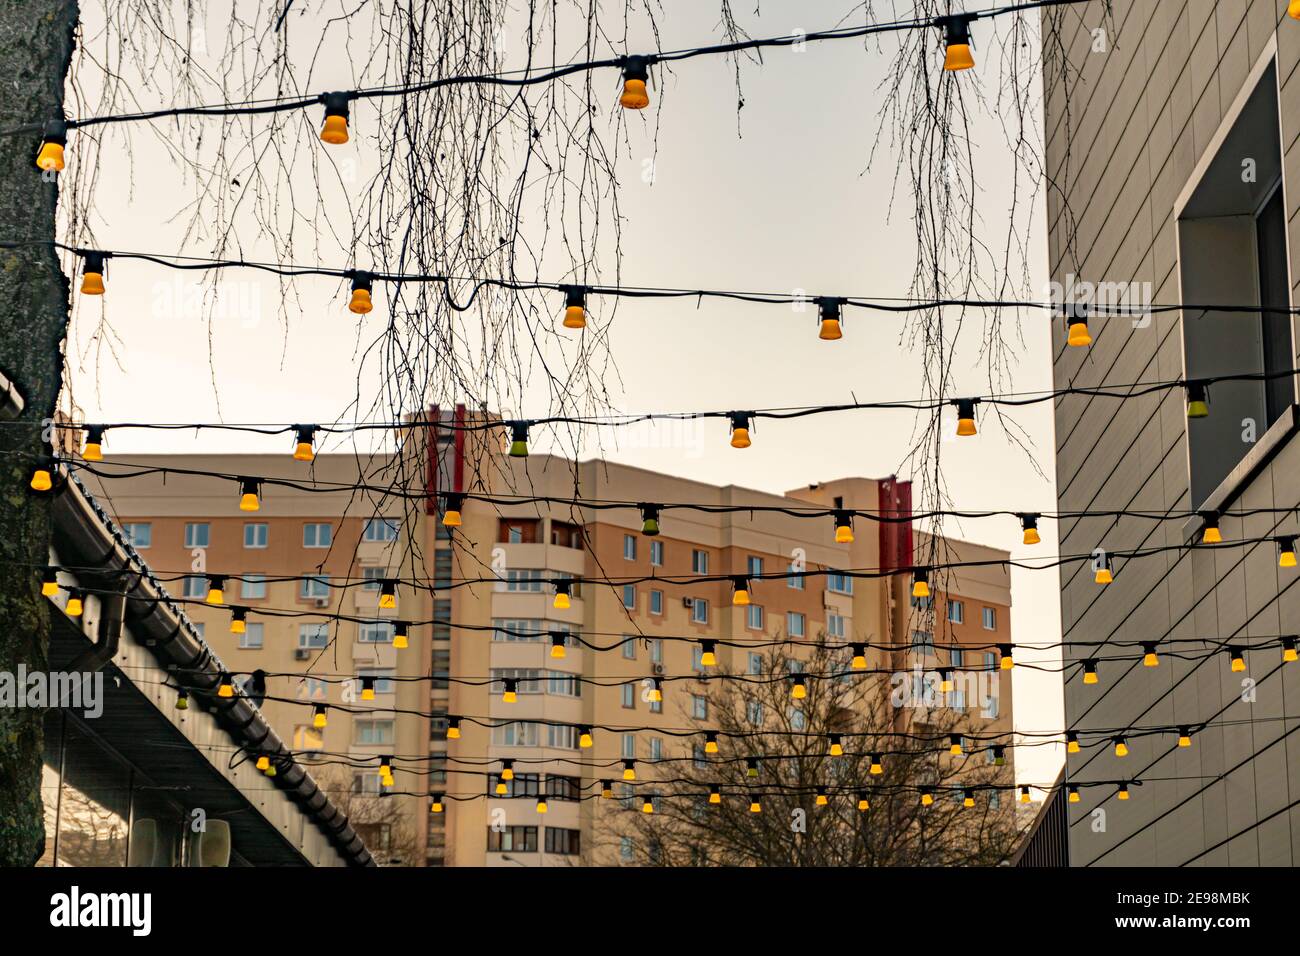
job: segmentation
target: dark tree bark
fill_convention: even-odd
[[[27,490],[34,459],[43,452],[43,421],[53,416],[62,380],[63,344],[68,323],[68,284],[53,246],[38,244],[0,252],[0,368],[22,393],[26,404],[18,423],[0,427],[0,471],[4,485],[0,527],[0,670],[14,672],[20,663],[32,671],[46,668],[49,630],[48,602],[39,595],[39,577],[32,566],[47,562],[50,533],[49,503]],[[55,240],[58,182],[43,177],[34,164],[41,130],[20,128],[63,115],[64,84],[74,47],[78,5],[68,0],[0,0],[0,74],[5,80],[0,137],[0,235],[5,240]],[[33,865],[44,850],[44,823],[40,788],[43,742],[42,711],[32,708],[0,708],[0,866]]]

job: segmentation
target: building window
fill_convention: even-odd
[[[747,560],[748,574],[752,577],[756,577],[762,575],[763,571],[763,557],[750,555]]]
[[[748,675],[760,675],[762,672],[762,654],[752,652],[748,654]]]
[[[186,523],[184,531],[184,546],[191,549],[209,547],[210,537],[210,525],[206,523]]]
[[[792,731],[797,732],[803,732],[807,725],[807,720],[806,716],[802,710],[796,707],[791,707],[789,715],[789,719]]]
[[[247,600],[264,599],[267,595],[265,575],[248,573],[242,576],[240,587],[241,598]]]
[[[545,827],[545,852],[554,854],[575,856],[580,854],[580,831],[575,829]]]
[[[699,575],[708,574],[709,562],[709,556],[707,552],[699,549],[692,549],[692,573]]]
[[[654,737],[649,739],[649,761],[656,762],[662,760],[663,756],[662,738]]]
[[[926,656],[932,656],[935,652],[933,641],[933,635],[931,632],[922,630],[913,630],[911,634],[911,651],[916,654]]]
[[[308,523],[303,525],[303,548],[327,548],[331,545],[332,537],[332,526],[327,523]]]
[[[490,675],[494,687],[499,693],[505,679],[514,679],[518,681],[516,690],[519,695],[540,695],[542,691],[541,677],[543,673],[540,669],[530,668],[491,668]]]
[[[1192,509],[1199,508],[1253,447],[1243,436],[1247,429],[1259,437],[1296,401],[1294,377],[1286,372],[1294,366],[1290,308],[1286,215],[1282,193],[1282,150],[1279,122],[1276,65],[1270,65],[1245,103],[1192,195],[1178,214],[1178,264],[1183,302],[1259,305],[1264,312],[1247,314],[1211,310],[1184,314],[1181,324],[1187,380],[1256,373],[1269,377],[1253,381],[1221,381],[1208,386],[1209,416],[1187,418]],[[1241,158],[1251,158],[1254,176],[1246,183]]]
[[[623,635],[622,644],[622,658],[629,660],[636,660],[636,643],[638,639],[634,636],[630,635]]]
[[[300,599],[328,599],[330,595],[329,577],[321,576],[309,576],[302,579],[300,583]]]
[[[827,618],[827,634],[828,638],[839,641],[843,641],[846,636],[846,619],[841,615],[833,613],[828,613]]]
[[[632,733],[623,733],[621,743],[621,754],[623,759],[636,759],[636,735]]]
[[[314,624],[299,624],[298,644],[299,648],[316,649],[322,649],[328,646],[329,640],[329,628],[327,624],[312,623]]]
[[[698,720],[708,720],[708,701],[707,697],[698,695],[692,695],[692,718]]]
[[[852,587],[853,579],[845,574],[838,572],[829,572],[827,578],[827,588],[830,592],[848,595],[852,594]]]
[[[380,589],[383,580],[387,575],[386,569],[377,567],[366,567],[362,569],[362,576],[363,580],[362,589],[368,591],[375,591]]]
[[[663,615],[663,599],[664,595],[662,590],[651,590],[649,593],[649,610],[652,615]]]
[[[806,579],[802,573],[797,572],[794,564],[790,563],[787,567],[787,584],[788,588],[799,590],[805,590]]]
[[[496,784],[500,782],[506,784],[506,794],[498,795],[506,798],[521,797],[537,797],[540,793],[540,776],[535,773],[515,773],[513,779],[504,782],[494,775],[486,775],[487,793],[493,797],[497,797],[495,790]]]
[[[805,636],[806,626],[806,619],[804,613],[794,612],[792,611],[787,613],[787,628],[788,636],[792,638],[801,638]]]
[[[951,666],[955,669],[960,669],[964,667],[964,649],[955,646],[950,649],[950,658]]]
[[[650,544],[650,564],[653,566],[662,566],[664,563],[664,545],[662,541],[658,540],[652,540]]]
[[[548,672],[548,684],[547,693],[556,696],[579,697],[581,692],[580,687],[580,681],[578,676],[561,672]]]
[[[554,749],[564,749],[575,750],[579,749],[577,728],[571,725],[561,725],[547,724],[546,729],[547,742],[546,747]]]
[[[748,722],[753,726],[757,726],[761,725],[763,718],[763,706],[761,701],[751,699],[746,702],[746,714]]]
[[[511,568],[506,571],[506,591],[511,592],[540,592],[543,588],[543,576],[540,569],[515,569]]]
[[[997,654],[992,651],[984,651],[984,670],[990,672],[996,672],[999,668],[999,663]]]
[[[663,642],[659,639],[649,639],[647,643],[649,651],[650,661],[655,664],[663,664]]]
[[[628,709],[635,709],[635,686],[631,684],[623,684],[621,687],[621,707]]]
[[[627,560],[635,560],[637,555],[637,541],[635,535],[625,534],[623,545],[623,557]]]
[[[982,607],[982,620],[983,628],[987,630],[997,630],[997,618],[996,609],[992,607]]]
[[[552,520],[551,525],[551,543],[557,546],[575,549],[583,547],[582,536],[582,530],[580,526],[560,521]]]
[[[264,624],[257,622],[248,622],[245,626],[245,631],[239,635],[239,648],[244,649],[259,649],[263,647],[264,637]]]
[[[359,718],[353,720],[354,742],[357,746],[390,745],[394,742],[394,721],[390,719],[377,719]]]
[[[358,639],[359,643],[368,644],[392,643],[393,635],[393,626],[390,622],[382,621],[364,622],[359,624]]]
[[[747,628],[755,630],[763,630],[764,623],[763,607],[758,605],[751,604],[746,607],[746,624]]]
[[[951,623],[960,624],[964,623],[964,602],[960,600],[950,599],[948,603],[948,607],[947,620]]]
[[[122,531],[129,544],[137,550],[151,548],[151,523],[133,522],[122,524]]]
[[[243,545],[245,549],[264,549],[268,547],[269,529],[267,523],[244,523],[244,538]]]
[[[532,543],[538,543],[538,519],[501,519],[499,525],[498,542],[511,544]]]
[[[366,521],[363,534],[363,540],[367,542],[390,542],[397,539],[400,523],[398,519],[388,518],[373,518]]]
[[[632,862],[634,855],[634,842],[632,838],[624,835],[620,840],[620,858],[622,862]]]
[[[207,581],[205,577],[199,576],[187,576],[183,582],[183,597],[188,599],[201,598],[205,598],[208,592]]]
[[[703,672],[705,669],[702,661],[703,653],[703,648],[697,645],[692,647],[692,670],[696,672]]]
[[[498,829],[487,828],[487,852],[537,853],[537,827],[513,825]]]
[[[636,589],[634,585],[628,584],[623,586],[622,591],[622,598],[623,606],[629,610],[635,610],[636,606]]]
[[[700,598],[693,598],[691,605],[692,622],[707,625],[709,620],[708,609],[708,602]]]

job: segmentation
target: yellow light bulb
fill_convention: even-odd
[[[710,804],[721,804],[721,793],[715,790],[710,792],[708,800]]]
[[[255,512],[259,510],[260,506],[258,495],[253,492],[246,492],[241,495],[239,507],[241,511],[251,512]]]
[[[932,596],[927,582],[923,581],[917,581],[913,583],[912,596],[920,598],[924,598]]]
[[[819,334],[819,338],[823,340],[839,340],[842,336],[841,322],[838,318],[828,317],[821,320]]]
[[[536,812],[540,814],[544,814],[548,812],[548,806],[545,800],[538,800],[536,807]]]
[[[348,142],[348,122],[346,116],[334,115],[326,116],[320,137],[323,142],[333,145],[340,145]]]
[[[843,544],[851,543],[855,540],[851,527],[845,525],[841,525],[836,528],[835,535],[835,542]]]
[[[554,659],[564,659],[566,656],[566,649],[563,643],[552,644],[550,652],[550,657]]]
[[[394,594],[385,594],[380,596],[378,606],[382,609],[392,609],[396,607],[396,599]]]
[[[1068,802],[1072,803],[1076,803],[1080,802],[1080,796],[1078,790],[1070,790],[1068,797]]]
[[[65,168],[64,147],[61,143],[47,141],[42,144],[36,160],[37,167],[45,171],[61,171]]]
[[[646,799],[642,805],[642,812],[648,814],[653,813],[654,808],[652,800]]]
[[[77,617],[82,615],[83,611],[83,603],[80,597],[70,596],[65,607],[65,613],[71,617]]]
[[[509,704],[513,704],[517,702],[517,693],[513,690],[508,690],[503,692],[502,699],[503,702]]]
[[[593,739],[590,732],[584,732],[580,734],[579,743],[580,748],[587,749],[593,747]]]
[[[256,762],[256,769],[264,772],[270,768],[270,762],[268,757],[263,755],[258,758]]]
[[[752,800],[749,807],[749,811],[753,813],[761,813],[761,805],[760,801],[756,800]]]
[[[314,460],[314,451],[310,442],[300,442],[296,444],[293,458],[299,461],[310,462]]]
[[[50,471],[44,468],[37,468],[33,473],[30,483],[30,487],[34,490],[40,492],[44,492],[50,490],[52,486],[52,479]]]
[[[206,603],[217,605],[224,603],[224,592],[222,587],[217,586],[210,587],[206,597]]]
[[[1072,347],[1084,347],[1090,345],[1092,341],[1086,322],[1075,321],[1069,325],[1067,344]]]
[[[749,435],[749,431],[747,427],[738,427],[733,429],[730,442],[731,446],[737,448],[750,448],[751,442]]]
[[[1041,543],[1041,538],[1037,529],[1032,527],[1024,530],[1023,541],[1024,545],[1036,545]]]
[[[638,79],[627,79],[624,83],[623,91],[620,97],[620,104],[623,108],[637,110],[646,108],[649,104],[649,99],[645,81]]]
[[[630,767],[626,767],[623,772],[622,777],[625,781],[635,781],[636,777],[634,768]]]
[[[570,608],[571,604],[569,595],[558,591],[553,602],[553,608],[562,610]]]
[[[1096,570],[1094,579],[1096,584],[1103,585],[1109,584],[1113,582],[1113,574],[1109,567],[1102,567]]]
[[[837,757],[842,756],[844,752],[842,744],[838,742],[831,744],[829,752],[830,756]]]
[[[431,813],[438,814],[443,813],[443,803],[439,800],[435,799],[431,804]]]
[[[969,69],[975,65],[969,44],[963,43],[954,43],[948,45],[946,49],[944,67],[945,71],[959,71]]]
[[[579,329],[586,327],[585,309],[580,305],[574,305],[566,307],[563,323],[564,328]]]
[[[922,806],[929,806],[933,804],[933,796],[928,793],[922,793],[920,801]]]
[[[1203,532],[1202,539],[1203,543],[1210,544],[1221,543],[1223,539],[1220,530],[1217,526],[1207,526]]]
[[[815,806],[824,806],[828,805],[828,797],[824,794],[818,794],[815,799]]]
[[[408,637],[404,632],[399,632],[394,635],[393,642],[394,649],[404,649],[409,646]]]
[[[870,809],[869,801],[865,797],[859,799],[857,803],[857,809],[860,811],[866,811]]]
[[[453,509],[449,508],[444,513],[442,522],[445,527],[459,527],[462,523],[462,516],[459,509]]]

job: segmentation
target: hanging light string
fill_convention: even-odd
[[[1129,318],[1175,312],[1216,312],[1238,314],[1300,314],[1300,307],[1234,303],[1210,304],[1184,303],[1125,304],[1096,301],[1062,302],[1008,299],[884,297],[867,295],[833,296],[798,293],[619,285],[457,276],[434,273],[412,273],[377,269],[363,270],[322,265],[303,265],[240,259],[196,257],[125,250],[90,249],[45,239],[0,240],[0,249],[51,247],[80,258],[94,277],[87,294],[104,294],[104,263],[108,260],[134,260],[183,271],[211,271],[247,269],[290,278],[314,276],[362,282],[352,290],[366,292],[364,298],[349,303],[350,310],[364,315],[374,308],[370,296],[374,282],[442,285],[447,305],[458,313],[468,311],[486,288],[510,291],[553,291],[564,294],[566,307],[578,309],[582,315],[566,316],[568,328],[585,328],[586,297],[653,299],[714,299],[787,306],[815,306],[823,338],[839,338],[842,325],[841,309],[846,307],[887,314],[906,314],[942,308],[1019,309],[1048,311],[1064,319],[1069,326],[1086,325],[1089,318]],[[451,286],[460,283],[473,284],[465,301],[455,299]]]
[[[744,606],[750,603],[750,591],[753,583],[796,580],[834,576],[872,581],[907,574],[913,576],[913,597],[929,597],[928,576],[935,572],[994,567],[1039,571],[1056,569],[1084,562],[1095,565],[1098,585],[1112,584],[1115,558],[1126,562],[1173,552],[1233,549],[1265,543],[1276,543],[1280,553],[1279,564],[1283,567],[1295,567],[1295,535],[1237,539],[1216,544],[1176,544],[1137,549],[1103,551],[1104,560],[1095,553],[1064,555],[1032,564],[1008,558],[941,562],[909,568],[825,568],[732,574],[585,576],[536,577],[539,590],[522,593],[542,593],[539,586],[546,581],[555,589],[556,608],[565,608],[574,585],[618,587],[641,584],[659,584],[677,586],[729,583],[733,586],[733,606]],[[479,585],[504,583],[504,578],[493,576],[435,579],[392,578],[372,579],[347,577],[340,578],[337,586],[344,589],[388,584],[424,590],[451,590]],[[209,580],[208,600],[159,596],[153,601],[230,606],[220,585],[230,581],[263,580],[262,575],[189,571],[176,573],[153,572],[154,581],[176,581],[191,577]],[[259,608],[258,612],[273,616],[331,618],[364,621],[372,618],[285,609]],[[265,576],[266,582],[301,582],[325,580],[333,588],[336,578],[323,572],[315,574]],[[437,623],[436,619],[407,622],[413,625]],[[51,596],[64,587],[54,580]],[[213,600],[213,589],[221,593]],[[52,565],[45,570],[58,570]]]
[[[704,45],[637,55],[617,55],[600,59],[517,70],[447,76],[415,83],[393,84],[292,97],[273,97],[60,120],[57,126],[46,125],[46,141],[64,146],[69,129],[188,116],[258,115],[285,112],[323,105],[327,114],[322,139],[330,143],[347,142],[348,105],[351,101],[414,95],[442,88],[467,85],[500,86],[518,88],[549,83],[568,76],[611,68],[621,69],[625,79],[622,106],[638,110],[649,104],[644,89],[650,65],[825,41],[856,39],[893,32],[930,28],[943,29],[949,48],[948,61],[953,59],[954,36],[969,53],[969,25],[976,21],[1042,8],[1079,3],[1087,0],[1036,0],[938,17],[917,18]],[[52,162],[55,157],[42,154],[42,159]],[[948,69],[965,68],[950,63]],[[62,149],[56,157],[62,163]]]

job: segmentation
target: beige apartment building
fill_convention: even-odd
[[[1102,646],[1067,650],[1066,725],[1085,737],[1096,728],[1185,725],[1192,729],[1182,747],[1176,733],[1134,735],[1123,758],[1104,742],[1068,757],[1065,782],[1144,780],[1126,803],[1117,802],[1114,787],[1085,788],[1069,807],[1069,865],[1295,865],[1300,862],[1300,668],[1284,662],[1278,636],[1295,633],[1300,611],[1296,569],[1280,565],[1282,538],[1300,533],[1300,444],[1297,438],[1294,317],[1282,310],[1294,307],[1300,270],[1300,20],[1288,15],[1288,0],[1176,3],[1119,0],[1108,18],[1100,2],[1044,15],[1046,104],[1049,252],[1053,280],[1136,285],[1132,302],[1185,303],[1181,311],[1091,321],[1091,346],[1072,347],[1058,318],[1054,361],[1056,386],[1209,378],[1263,372],[1269,379],[1211,383],[1206,410],[1177,390],[1117,401],[1071,397],[1056,405],[1057,483],[1061,510],[1120,509],[1207,514],[1178,521],[1093,517],[1062,523],[1062,553],[1170,548],[1151,558],[1117,562],[1114,584],[1099,588],[1087,563],[1062,569],[1063,638]],[[1116,641],[1160,641],[1158,666],[1145,666]],[[1078,661],[1099,656],[1099,683],[1083,685]],[[1244,647],[1245,671],[1230,668],[1222,641]],[[1205,546],[1202,531],[1217,517],[1224,545]],[[1215,306],[1258,306],[1263,312],[1219,311]]]
[[[909,513],[908,483],[854,478],[813,485],[782,495],[702,483],[604,461],[575,462],[539,453],[520,459],[498,454],[476,468],[465,431],[441,429],[431,457],[421,446],[416,458],[436,462],[436,488],[495,495],[495,501],[467,500],[452,531],[438,519],[446,502],[438,495],[395,503],[378,518],[344,494],[321,494],[266,484],[257,514],[240,513],[233,480],[174,476],[109,481],[113,509],[158,571],[189,568],[197,525],[205,526],[208,572],[265,574],[267,588],[227,593],[227,602],[248,606],[257,636],[230,634],[228,610],[193,604],[208,641],[240,669],[342,676],[360,672],[397,678],[370,701],[341,704],[342,685],[276,677],[264,712],[295,748],[370,760],[393,754],[394,792],[408,826],[399,834],[358,825],[379,862],[460,866],[617,864],[631,859],[630,848],[609,838],[608,814],[620,812],[623,801],[588,799],[611,777],[621,790],[621,760],[635,760],[639,784],[654,780],[658,759],[690,756],[700,741],[654,732],[691,726],[700,686],[692,678],[701,671],[699,639],[758,645],[789,637],[792,661],[805,654],[799,643],[823,636],[837,644],[878,643],[900,648],[868,651],[870,667],[921,674],[948,667],[988,675],[990,700],[948,696],[971,734],[1011,732],[1011,674],[998,668],[997,644],[1011,643],[1009,578],[997,563],[935,576],[933,605],[912,601],[909,568],[930,542],[905,524],[857,520],[852,544],[835,544],[834,522],[760,510],[713,513],[669,508],[660,515],[660,535],[645,536],[637,507],[585,508],[564,503],[573,499],[798,509],[840,508]],[[240,475],[305,477],[309,467],[278,456],[131,457],[131,462]],[[319,455],[311,469],[317,482],[355,482],[358,464],[352,456]],[[943,562],[1004,560],[1005,552],[947,540]],[[717,670],[745,673],[753,667],[750,646],[717,646]],[[411,628],[407,649],[395,650],[371,620],[432,621]],[[427,587],[398,589],[395,611],[379,611],[379,578],[420,579]],[[347,615],[317,638],[312,619],[275,617],[272,608]],[[751,575],[749,607],[733,606],[730,580],[691,582],[691,577]],[[570,639],[561,660],[550,656],[554,633],[567,632],[612,649],[598,652]],[[330,590],[319,595],[275,576],[329,576]],[[555,609],[555,579],[575,578],[568,609]],[[890,567],[899,573],[871,579],[819,572]],[[375,771],[350,770],[362,792],[379,789]],[[663,681],[663,702],[645,701],[642,686],[657,677]],[[311,727],[314,703],[329,705],[326,730]],[[504,798],[495,793],[505,760],[515,761]],[[594,727],[592,748],[578,747],[578,728]],[[502,701],[505,679],[517,681],[515,703]],[[998,780],[1014,783],[1013,749]],[[424,794],[446,795],[436,815]],[[780,578],[793,564],[814,574]],[[190,585],[196,602],[206,583]],[[925,718],[899,712],[899,722]]]

